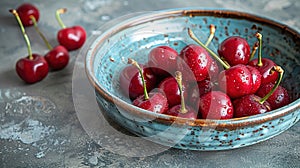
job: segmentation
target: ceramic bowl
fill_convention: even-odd
[[[114,121],[134,134],[160,144],[182,149],[199,150],[223,150],[237,148],[254,144],[266,140],[279,134],[291,127],[299,120],[300,114],[300,34],[291,28],[276,21],[250,14],[236,11],[203,9],[192,9],[174,9],[137,14],[131,17],[124,17],[100,29],[101,33],[97,35],[93,35],[85,47],[87,76],[95,89],[98,104],[102,112]],[[279,65],[283,66],[285,70],[283,84],[289,91],[293,101],[288,105],[260,115],[224,120],[208,120],[202,119],[192,120],[155,113],[141,109],[132,105],[130,99],[121,92],[118,81],[120,72],[126,66],[121,58],[133,58],[142,63],[147,63],[149,50],[155,46],[168,45],[179,51],[187,44],[193,43],[187,33],[187,28],[193,28],[200,38],[206,38],[209,34],[209,24],[213,24],[217,27],[215,37],[210,47],[214,49],[228,36],[238,35],[246,38],[251,46],[256,40],[254,34],[258,31],[262,33],[264,39],[263,55],[273,60]]]

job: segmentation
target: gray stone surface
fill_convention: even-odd
[[[46,79],[41,82],[31,85],[24,84],[17,76],[14,69],[15,63],[18,58],[26,56],[27,50],[16,21],[7,9],[15,8],[24,1],[11,0],[0,2],[0,167],[6,168],[19,167],[279,167],[300,167],[300,141],[299,122],[287,131],[269,140],[255,145],[234,150],[215,152],[203,152],[172,149],[148,157],[127,157],[110,151],[94,142],[83,128],[77,117],[72,98],[72,73],[78,51],[71,52],[71,61],[67,68],[61,71],[49,73]],[[79,24],[86,28],[88,35],[95,33],[98,28],[107,22],[120,16],[131,13],[172,8],[196,6],[200,7],[233,9],[252,13],[280,21],[298,30],[300,29],[300,18],[299,14],[300,0],[251,0],[247,1],[239,0],[213,0],[209,1],[195,0],[188,1],[176,0],[158,0],[154,1],[142,0],[97,0],[57,1],[51,0],[45,1],[33,0],[29,2],[34,4],[40,9],[41,15],[39,26],[53,45],[58,44],[55,40],[56,34],[59,28],[54,16],[55,10],[62,7],[68,7],[68,12],[62,18],[68,26]],[[47,49],[33,28],[26,28],[27,32],[32,42],[33,51],[39,53],[45,53]]]

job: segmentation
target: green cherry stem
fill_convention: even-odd
[[[144,99],[147,100],[149,99],[149,96],[147,91],[146,84],[143,73],[143,70],[142,69],[136,61],[130,58],[128,58],[128,64],[132,64],[133,66],[137,67],[141,77],[143,85],[144,93]]]
[[[255,43],[252,49],[250,57],[250,60],[253,59],[256,52],[259,46],[259,42],[255,42]]]
[[[24,38],[27,45],[28,54],[28,58],[31,60],[33,60],[33,58],[31,46],[29,38],[26,33],[25,30],[25,29],[19,16],[19,15],[15,9],[10,9],[9,12],[11,12],[15,17],[16,18],[18,23],[20,27]]]
[[[32,15],[31,14],[30,18],[32,21],[34,25],[35,29],[40,36],[43,40],[49,50],[52,50],[53,48],[50,44],[46,38],[40,30],[37,24],[35,17]]]
[[[216,60],[222,64],[225,69],[229,69],[231,67],[223,61],[220,57],[206,46],[198,39],[190,28],[188,28],[188,33],[190,37],[202,47],[213,56]]]
[[[258,51],[259,49],[258,56],[258,61],[257,66],[262,66],[263,65],[262,62],[262,33],[261,35],[258,31],[255,35],[259,41],[259,46]]]
[[[205,44],[205,46],[208,46],[211,42],[214,37],[216,28],[215,27],[212,23],[210,26],[210,34]]]
[[[56,11],[56,19],[61,27],[61,28],[65,29],[63,28],[67,28],[66,27],[61,19],[60,14],[62,14],[66,12],[68,10],[66,8],[62,8],[57,10]]]
[[[274,65],[273,70],[278,72],[279,74],[278,78],[274,86],[268,94],[266,95],[261,99],[260,99],[259,103],[262,104],[273,94],[279,85],[282,80],[284,72],[284,70],[279,66],[275,66]]]
[[[177,82],[179,88],[181,100],[181,104],[180,113],[184,114],[188,112],[188,110],[186,109],[184,97],[183,91],[182,80],[182,73],[180,71],[176,71],[175,74],[175,78]]]

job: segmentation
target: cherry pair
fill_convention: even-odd
[[[69,55],[68,51],[76,49],[81,47],[85,41],[86,35],[84,29],[79,26],[74,27],[70,28],[66,28],[63,24],[59,16],[60,13],[63,13],[67,10],[57,10],[56,17],[59,23],[63,27],[58,33],[58,40],[61,45],[59,45],[53,48],[49,43],[45,37],[40,31],[37,25],[37,20],[38,22],[40,16],[39,11],[33,4],[25,3],[18,7],[16,11],[13,9],[9,11],[14,14],[19,24],[26,42],[28,50],[28,56],[24,58],[19,59],[16,64],[16,69],[17,73],[21,79],[28,83],[34,83],[40,81],[46,77],[50,68],[53,70],[58,70],[62,69],[68,65],[69,59]],[[44,41],[50,51],[43,57],[38,54],[32,54],[31,47],[29,39],[25,31],[24,26],[31,26],[34,25],[37,31]],[[79,31],[73,31],[78,30]]]
[[[80,26],[66,27],[62,21],[60,17],[60,14],[66,13],[67,9],[65,8],[61,8],[56,11],[56,19],[61,27],[62,29],[58,31],[57,35],[57,39],[60,44],[70,51],[75,50],[81,47],[84,43],[86,39],[86,31]],[[19,13],[20,18],[22,22],[25,27],[34,25],[34,23],[31,17],[34,17],[37,22],[38,22],[40,15],[39,10],[33,5],[28,3],[24,3],[17,8],[17,12]]]

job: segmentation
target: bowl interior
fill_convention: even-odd
[[[148,54],[153,47],[161,45],[167,45],[172,47],[179,52],[185,45],[192,43],[196,43],[188,37],[187,28],[192,28],[200,40],[205,41],[209,34],[209,25],[213,23],[216,27],[216,32],[215,37],[212,43],[209,47],[215,51],[218,45],[227,37],[236,35],[241,36],[247,39],[251,47],[257,40],[254,35],[258,30],[263,36],[263,56],[271,59],[284,68],[285,72],[282,85],[286,87],[290,94],[293,101],[300,103],[299,99],[300,91],[300,52],[299,34],[295,31],[279,23],[266,19],[248,14],[232,11],[200,10],[194,10],[190,11],[184,10],[173,10],[171,11],[164,11],[144,14],[129,19],[116,24],[99,36],[95,37],[87,53],[88,71],[94,78],[96,84],[108,95],[112,95],[130,104],[130,99],[120,91],[119,82],[119,75],[121,71],[126,65],[123,60],[129,58],[133,58],[139,62],[146,63],[148,59]]]

